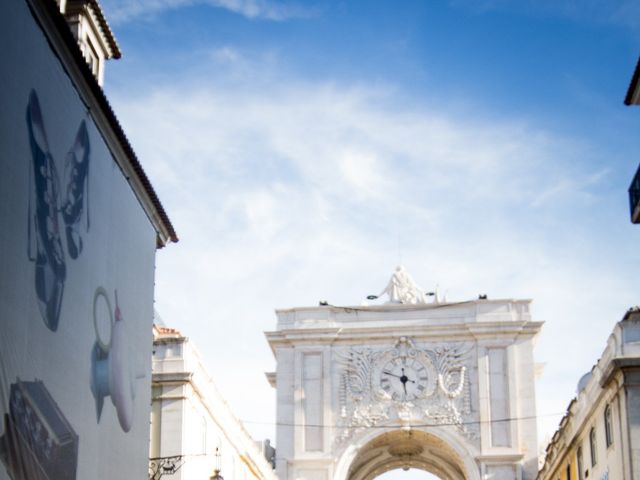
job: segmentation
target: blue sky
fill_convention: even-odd
[[[102,0],[124,54],[121,60],[107,64],[106,91],[182,240],[158,253],[156,304],[165,322],[194,338],[224,394],[255,436],[272,435],[273,398],[261,372],[273,369],[273,359],[261,332],[275,328],[273,309],[314,304],[321,298],[339,305],[359,304],[367,294],[378,292],[401,261],[425,290],[439,284],[451,300],[465,300],[484,292],[494,298],[532,298],[535,318],[546,322],[535,355],[547,367],[537,386],[543,437],[552,431],[573,395],[578,378],[595,363],[612,328],[629,306],[638,303],[640,227],[630,225],[626,191],[640,159],[640,109],[622,104],[640,49],[640,3],[636,1],[531,1],[473,0],[380,2],[273,2],[266,0]],[[250,400],[257,393],[266,400],[258,408]]]

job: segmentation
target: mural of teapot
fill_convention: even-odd
[[[133,422],[135,394],[135,377],[131,371],[129,346],[124,320],[118,302],[117,290],[114,292],[115,302],[115,310],[112,309],[107,292],[103,287],[98,287],[95,292],[93,304],[93,315],[96,338],[91,355],[91,390],[95,399],[98,423],[101,417],[105,397],[110,396],[117,413],[120,425],[124,432],[129,432]],[[106,327],[100,323],[101,312],[106,307],[109,323]]]

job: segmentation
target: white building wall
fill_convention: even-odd
[[[283,440],[278,445],[278,453],[276,463],[276,471],[278,478],[284,479],[288,477],[288,471],[289,465],[286,459],[294,457],[294,444],[293,440],[294,418],[294,401],[293,366],[294,348],[279,348],[276,352],[276,360],[279,366],[276,376],[276,383],[282,388],[278,388],[276,393],[278,406],[276,414],[277,421],[276,437]]]
[[[640,312],[632,309],[614,329],[607,343],[607,347],[593,369],[580,380],[576,398],[571,402],[567,412],[547,449],[545,462],[538,476],[539,480],[566,480],[567,465],[572,470],[572,478],[589,480],[640,479]],[[605,410],[608,406],[611,410],[612,443],[607,445],[605,431]],[[583,472],[578,472],[577,451],[581,446],[583,454]],[[591,449],[590,432],[595,431],[595,463],[591,459]]]
[[[171,476],[171,480],[208,480],[214,471],[216,448],[220,453],[221,475],[227,480],[275,480],[275,473],[264,457],[261,450],[233,414],[205,369],[196,349],[188,339],[173,329],[155,328],[154,335],[152,412],[151,417],[150,458],[167,457],[179,455],[183,456],[184,462],[179,470]]]
[[[354,452],[371,440],[366,432],[397,430],[402,427],[401,411],[406,405],[412,416],[408,422],[414,429],[452,439],[447,448],[459,449],[460,459],[471,478],[488,475],[495,480],[534,479],[537,472],[537,446],[533,349],[533,340],[542,324],[531,320],[528,300],[483,300],[459,304],[425,305],[385,305],[373,307],[311,307],[277,311],[278,321],[277,330],[266,333],[277,362],[276,380],[277,404],[278,477],[282,480],[344,480],[350,478],[350,468],[359,461]],[[438,408],[422,398],[412,403],[378,401],[380,370],[392,355],[402,341],[408,342],[423,355],[432,355],[440,346],[465,353],[466,378],[465,387],[469,393],[456,394],[456,406],[463,417],[460,426],[421,427],[445,413],[418,413],[419,408]],[[358,365],[345,366],[349,355],[360,358],[362,369],[355,374],[365,377],[366,390],[363,394],[347,393],[343,385],[346,370]],[[433,364],[428,377],[434,379]],[[474,436],[470,429],[478,429],[478,437]]]

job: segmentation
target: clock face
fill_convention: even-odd
[[[428,375],[427,368],[418,359],[403,357],[398,357],[386,363],[383,367],[380,374],[380,386],[393,400],[400,401],[409,401],[424,396],[427,392],[428,380]]]

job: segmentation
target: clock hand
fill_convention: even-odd
[[[382,373],[401,379],[402,382],[402,378],[401,376],[385,370],[384,369]]]
[[[415,382],[414,380],[411,380],[405,375],[404,368],[402,368],[402,376],[399,377],[401,382],[406,386],[406,382],[408,381],[412,383],[416,383]]]

